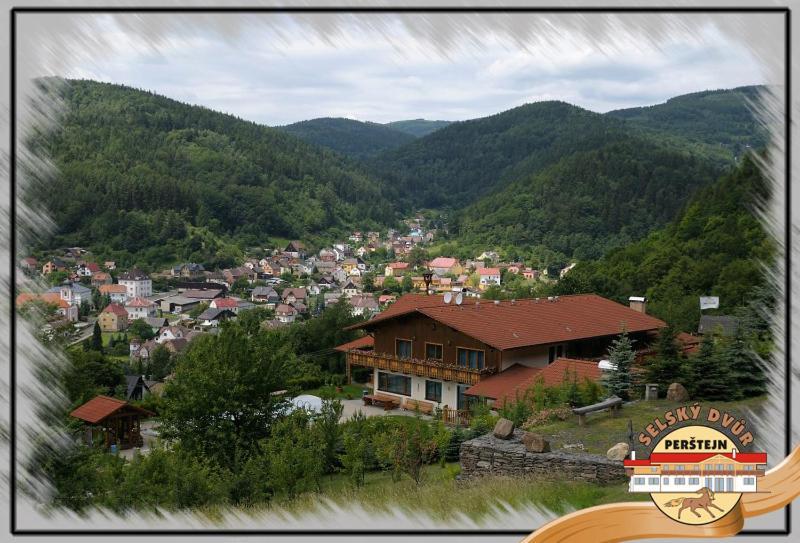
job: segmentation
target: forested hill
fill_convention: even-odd
[[[40,199],[52,213],[58,229],[50,246],[88,245],[97,254],[113,257],[124,265],[134,261],[146,266],[186,260],[214,264],[231,259],[220,240],[235,238],[239,245],[261,246],[272,236],[306,239],[394,220],[396,210],[384,196],[381,183],[341,156],[306,143],[283,132],[200,107],[187,105],[161,96],[123,86],[87,81],[67,81],[60,89],[66,105],[63,121],[55,133],[44,135],[39,143],[51,154],[61,174],[31,197]]]
[[[422,137],[451,124],[451,121],[439,120],[414,119],[412,120],[404,120],[385,123],[388,127],[411,135],[417,137]]]
[[[374,162],[376,174],[393,180],[395,185],[401,188],[407,204],[412,207],[460,207],[470,203],[509,182],[528,174],[538,171],[572,153],[598,148],[605,144],[625,137],[623,122],[561,102],[540,102],[519,107],[488,117],[467,121],[455,122],[422,138],[379,156]]]
[[[416,139],[413,135],[386,125],[343,118],[318,118],[276,128],[311,143],[328,148],[348,156],[359,159],[365,159],[376,155],[381,152],[391,150]]]
[[[720,313],[732,314],[745,307],[763,292],[764,279],[760,266],[774,256],[774,246],[753,212],[756,205],[768,196],[768,185],[751,159],[746,156],[738,168],[697,193],[680,216],[666,227],[637,242],[611,252],[600,260],[579,263],[559,284],[560,293],[594,292],[623,302],[631,295],[646,295],[648,299],[648,312],[677,325],[681,330],[696,331],[699,318],[698,297],[706,295],[720,296]]]
[[[697,189],[712,182],[720,174],[713,162],[682,149],[672,147],[650,139],[633,136],[617,136],[604,145],[567,154],[560,160],[536,173],[520,177],[505,187],[455,214],[450,227],[460,244],[478,250],[482,247],[501,247],[507,252],[519,253],[527,249],[539,247],[565,255],[566,260],[599,258],[609,250],[640,239],[674,218]]]
[[[761,86],[747,86],[732,89],[698,92],[672,98],[662,104],[650,106],[618,110],[607,113],[608,116],[626,120],[632,125],[639,126],[664,135],[671,135],[723,149],[731,156],[741,156],[747,148],[760,149],[766,145],[768,133],[755,118],[750,106],[758,101],[759,94],[766,89]]]

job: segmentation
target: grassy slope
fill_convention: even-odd
[[[649,402],[640,401],[624,408],[620,416],[612,419],[607,413],[588,414],[586,427],[579,427],[575,419],[539,426],[531,430],[546,436],[554,450],[568,444],[582,443],[586,452],[604,455],[610,447],[619,442],[627,442],[628,421],[632,419],[634,432],[637,433],[656,417],[663,416],[664,412],[675,407],[686,405],[686,402],[679,403],[661,400]],[[722,410],[733,411],[742,411],[746,409],[757,409],[765,400],[764,396],[737,402],[714,402],[714,406]]]

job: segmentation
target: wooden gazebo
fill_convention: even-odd
[[[96,437],[102,437],[104,446],[108,448],[113,444],[117,444],[120,449],[127,449],[133,447],[140,447],[144,444],[141,436],[140,419],[151,417],[154,413],[132,405],[125,401],[100,395],[73,410],[70,415],[87,423],[90,427],[91,437],[87,437],[87,441],[95,442]]]

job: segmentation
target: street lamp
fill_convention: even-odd
[[[425,283],[426,289],[426,294],[429,295],[430,293],[430,285],[432,281],[433,274],[429,271],[422,274],[423,279]]]

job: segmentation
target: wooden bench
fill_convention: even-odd
[[[623,401],[622,399],[616,396],[612,396],[598,403],[583,407],[572,409],[572,412],[578,416],[578,422],[579,426],[584,426],[586,423],[586,415],[589,413],[596,412],[608,409],[612,417],[616,417],[620,408],[621,408]]]
[[[409,398],[404,398],[402,404],[402,409],[409,411],[415,411],[419,410],[419,412],[430,416],[433,412],[435,407],[433,403],[426,401],[422,401]]]
[[[362,397],[364,405],[370,405],[378,407],[382,407],[386,411],[394,409],[400,406],[400,401],[396,398],[389,396],[376,394],[370,395],[369,394]]]

